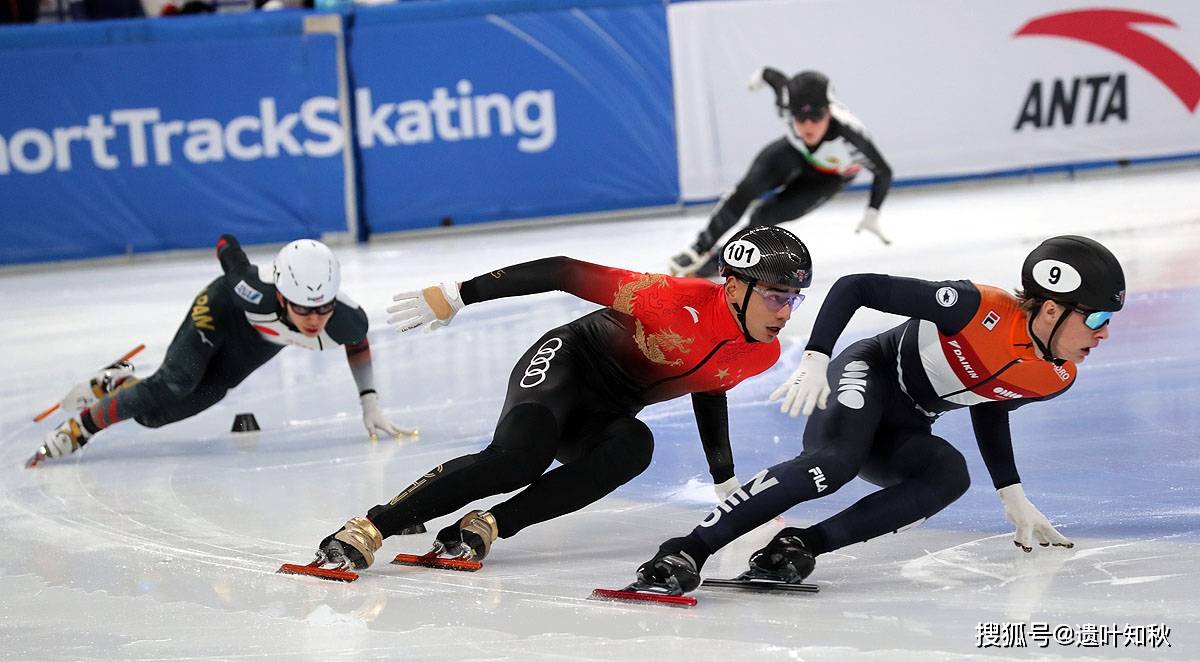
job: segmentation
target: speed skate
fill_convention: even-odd
[[[820,587],[814,584],[802,583],[790,583],[782,580],[773,574],[751,569],[735,577],[727,579],[704,579],[700,587],[719,588],[735,588],[764,591],[816,593],[820,591]]]
[[[660,604],[668,606],[688,608],[697,605],[696,597],[686,595],[661,586],[645,583],[639,581],[629,585],[622,589],[610,589],[600,588],[594,589],[588,599],[595,600],[638,603]]]
[[[282,564],[276,572],[280,574],[292,574],[316,577],[332,581],[353,582],[359,578],[358,574],[349,570],[347,564],[333,564],[319,556],[312,562],[306,565],[290,564]]]
[[[437,550],[433,550],[423,555],[399,553],[391,562],[393,564],[469,572],[477,571],[482,568],[482,563],[464,558],[440,556]]]

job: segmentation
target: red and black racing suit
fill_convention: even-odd
[[[426,473],[387,504],[375,505],[367,515],[385,537],[455,510],[477,499],[525,488],[522,492],[490,509],[502,537],[510,537],[525,527],[583,508],[640,474],[649,464],[653,448],[652,432],[635,416],[645,406],[691,393],[699,431],[714,482],[722,482],[734,476],[728,433],[726,390],[774,365],[780,353],[778,342],[748,343],[727,304],[723,288],[708,281],[631,272],[557,256],[508,267],[463,282],[460,293],[465,304],[559,289],[605,307],[546,333],[530,346],[511,372],[505,403],[491,443],[482,451],[450,460]],[[556,457],[563,465],[546,472]]]
[[[763,471],[720,506],[689,536],[711,553],[798,503],[831,494],[857,476],[883,488],[867,496],[840,513],[809,528],[814,553],[822,553],[902,529],[942,510],[965,492],[970,482],[963,454],[931,431],[933,421],[944,412],[969,406],[978,446],[996,489],[1021,482],[1014,462],[1008,412],[1028,403],[1052,398],[1068,390],[1077,372],[1072,362],[1059,366],[1038,357],[1029,334],[1028,318],[1012,295],[997,288],[960,281],[933,282],[871,274],[845,276],[834,285],[819,312],[807,349],[828,353],[859,306],[912,317],[896,328],[850,345],[829,364],[827,376],[832,390],[827,408],[813,412],[803,433],[804,451],[797,457]]]

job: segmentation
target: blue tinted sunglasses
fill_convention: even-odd
[[[1074,312],[1078,313],[1084,317],[1084,323],[1086,327],[1094,331],[1099,330],[1109,323],[1113,314],[1111,311],[1092,311],[1076,309]]]

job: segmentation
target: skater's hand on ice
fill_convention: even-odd
[[[798,367],[787,380],[772,392],[769,399],[773,402],[782,399],[780,410],[794,417],[803,412],[805,416],[810,415],[815,407],[825,410],[830,389],[826,375],[830,356],[816,351],[805,351]]]
[[[393,301],[399,302],[387,309],[392,315],[387,319],[387,323],[394,326],[401,332],[406,332],[422,326],[428,331],[450,324],[453,317],[463,306],[458,285],[453,283],[443,283],[420,290],[399,293],[393,296]]]
[[[1007,517],[1016,528],[1014,544],[1025,552],[1031,552],[1035,540],[1042,547],[1054,546],[1068,548],[1072,548],[1074,544],[1054,528],[1046,517],[1030,501],[1025,495],[1021,484],[1017,483],[997,490]]]
[[[882,232],[879,221],[879,209],[867,208],[862,219],[857,226],[855,232],[857,234],[864,230],[876,235],[885,245],[890,245],[891,241]]]
[[[402,436],[414,436],[418,434],[417,429],[407,429],[396,426],[383,414],[378,402],[378,395],[374,392],[367,392],[360,397],[363,415],[363,422],[371,441],[377,441],[380,431],[398,439]]]
[[[734,492],[740,489],[741,485],[735,476],[723,482],[714,484],[714,489],[718,502],[723,502]]]

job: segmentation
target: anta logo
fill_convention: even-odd
[[[973,367],[965,356],[958,341],[948,341],[947,344],[952,348],[952,352],[958,361],[960,365],[970,378],[974,379],[978,379],[978,375]]]
[[[813,480],[817,493],[821,493],[827,489],[827,485],[825,484],[826,478],[819,466],[809,469],[809,473],[813,475]]]
[[[748,484],[742,486],[731,494],[713,511],[701,522],[701,526],[709,527],[717,523],[723,514],[729,512],[736,506],[749,498],[777,485],[779,481],[772,477],[767,477],[767,470],[765,469],[754,476]]]
[[[1200,105],[1200,71],[1176,51],[1158,39],[1136,27],[1143,25],[1178,27],[1170,18],[1142,12],[1110,9],[1089,9],[1058,13],[1035,18],[1020,28],[1013,36],[1047,36],[1078,40],[1109,50],[1133,62],[1166,86],[1191,113]],[[1081,119],[1086,124],[1102,124],[1114,118],[1123,122],[1128,120],[1128,90],[1125,73],[1076,76],[1069,79],[1055,79],[1051,82],[1033,81],[1025,98],[1014,131],[1029,125],[1036,129],[1053,127],[1058,119],[1066,127]]]

